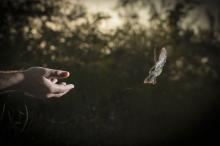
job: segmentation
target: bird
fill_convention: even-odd
[[[160,53],[157,61],[156,56],[156,49],[154,52],[154,59],[155,63],[153,67],[149,70],[149,74],[144,80],[144,84],[151,84],[155,85],[157,81],[156,80],[157,77],[162,73],[164,65],[165,65],[167,57],[167,52],[165,47],[163,47],[160,51]]]

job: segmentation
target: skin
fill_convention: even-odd
[[[67,84],[64,82],[58,84],[58,80],[61,79],[68,78],[70,75],[70,73],[66,71],[60,70],[56,70],[47,68],[37,67],[32,67],[28,69],[23,71],[6,71],[0,72],[0,91],[17,91],[22,92],[27,95],[32,97],[41,98],[57,98],[61,97],[67,93],[72,89],[74,88],[74,84]]]

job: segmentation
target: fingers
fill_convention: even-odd
[[[58,82],[58,79],[53,78],[51,79],[50,79],[53,84],[54,82],[54,84]]]
[[[59,84],[54,84],[53,87],[53,93],[62,93],[70,90],[74,88],[74,85],[72,84],[66,84],[68,85],[61,84],[57,85]]]
[[[57,98],[61,97],[70,91],[68,89],[68,91],[61,93],[57,93],[59,94],[52,93],[48,95],[47,94],[47,98],[52,98],[53,97]]]
[[[70,84],[68,84],[67,86],[65,82],[60,83],[62,84],[54,84],[54,88],[53,92],[47,95],[47,98],[51,98],[54,97],[58,98],[64,95],[70,91],[70,90],[74,88],[74,85]]]
[[[66,85],[66,82],[62,82],[61,85]]]
[[[45,75],[44,76],[48,78],[54,78],[59,79],[66,78],[70,76],[70,73],[66,71],[61,70],[47,69]]]

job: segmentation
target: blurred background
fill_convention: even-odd
[[[0,94],[0,133],[1,145],[54,145],[70,146],[75,145],[148,145],[196,145],[206,142],[210,143],[219,142],[220,84],[220,29],[219,25],[220,19],[219,1],[196,0],[76,0],[0,0],[0,70],[21,70],[33,66],[40,66],[71,71],[71,77],[65,81],[75,84],[75,89],[60,99],[42,100],[32,99],[20,93]],[[158,79],[156,85],[144,85],[143,80],[148,75],[148,71],[154,63],[153,54],[155,48],[159,49],[166,46],[168,53],[168,59],[162,74]]]

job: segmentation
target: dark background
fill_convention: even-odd
[[[120,11],[123,25],[107,32],[100,31],[99,24],[112,18],[106,13],[90,13],[83,4],[76,1],[73,5],[70,0],[0,0],[0,70],[9,70],[26,69],[32,66],[40,66],[71,71],[71,77],[65,81],[75,84],[75,89],[60,99],[42,100],[29,98],[20,93],[0,94],[0,135],[0,145],[54,145],[98,145],[194,145],[219,143],[220,83],[220,69],[220,31],[219,26],[220,14],[218,1],[205,1],[177,0],[170,1],[160,0],[156,1],[150,0],[119,0],[113,11]],[[163,72],[156,85],[144,85],[143,81],[153,63],[153,49],[164,47],[168,49],[168,59]],[[150,27],[148,28],[140,24],[138,20],[143,19],[138,14],[138,10],[150,8]],[[191,10],[198,10],[199,14],[203,13],[206,17],[199,20],[192,16]],[[187,25],[187,29],[181,28],[182,20],[187,17],[192,19],[191,23]],[[201,26],[208,24],[208,29],[199,28],[194,31],[193,27],[197,22]],[[77,24],[73,29],[69,26]],[[157,4],[163,6],[158,9]],[[166,15],[165,19],[162,14]]]

